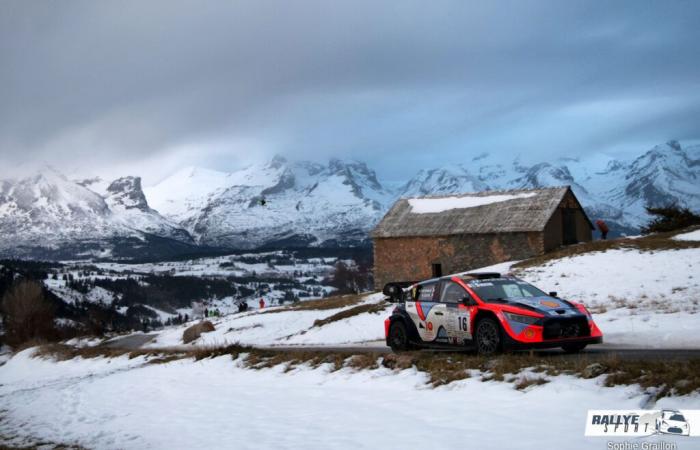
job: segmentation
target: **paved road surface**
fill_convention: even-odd
[[[110,348],[116,348],[132,350],[138,349],[155,338],[157,335],[157,333],[153,333],[151,334],[136,334],[123,337],[115,338],[103,344],[101,344],[105,347]]]
[[[599,345],[592,345],[579,354],[566,354],[558,349],[533,351],[533,356],[544,357],[570,358],[575,357],[587,357],[593,359],[603,359],[613,357],[630,360],[675,360],[700,359],[700,349],[650,349],[610,344],[603,344]],[[340,346],[285,346],[263,347],[264,348],[294,352],[295,351],[305,351],[343,353],[355,354],[360,353],[370,353],[383,354],[392,352],[381,340],[363,344]],[[113,339],[102,345],[111,348],[122,348],[130,350],[138,349],[155,338],[157,333],[150,334],[137,334]],[[449,352],[453,350],[432,350],[426,349],[421,352]],[[528,355],[527,351],[517,353]]]
[[[626,346],[617,346],[609,344],[592,346],[577,354],[567,354],[559,349],[538,350],[533,351],[533,355],[538,357],[567,358],[574,358],[583,357],[594,359],[618,358],[628,360],[677,360],[700,359],[700,348],[696,349],[653,349],[637,348]],[[299,346],[281,347],[268,347],[273,349],[291,351],[324,351],[338,353],[371,353],[382,354],[392,352],[386,345],[375,345],[351,346],[323,346],[303,347]],[[425,349],[420,352],[451,352],[454,350],[443,350]],[[529,354],[529,351],[522,351],[515,354]]]

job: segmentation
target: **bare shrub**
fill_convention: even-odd
[[[680,207],[675,204],[664,205],[666,206],[654,207],[647,206],[646,210],[648,214],[654,217],[650,222],[641,228],[642,234],[647,234],[661,232],[668,232],[683,229],[695,225],[700,225],[700,215],[696,214],[687,208]]]
[[[531,377],[525,376],[517,381],[514,385],[515,389],[520,390],[524,390],[531,386],[537,386],[542,385],[548,383],[547,379],[540,377]]]
[[[186,343],[192,342],[200,337],[202,333],[210,332],[215,330],[214,325],[209,321],[202,321],[186,329],[183,334],[183,342]]]
[[[54,324],[55,312],[54,305],[45,297],[42,285],[35,281],[29,280],[21,280],[13,285],[2,298],[1,307],[3,315],[3,323],[5,331],[5,342],[9,345],[14,347],[31,340],[52,340],[57,338],[57,331]]]

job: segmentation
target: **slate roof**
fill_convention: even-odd
[[[441,202],[449,202],[451,197],[462,199],[462,203],[477,203],[489,200],[483,197],[496,196],[515,196],[512,199],[463,208],[448,209],[440,212],[417,213],[411,205],[411,198],[405,198],[397,201],[370,234],[373,238],[400,237],[441,236],[464,234],[500,233],[517,232],[536,232],[543,231],[547,223],[566,194],[571,190],[569,186],[560,187],[522,190],[492,191],[424,197],[418,197],[414,199],[448,199]],[[459,204],[461,200],[456,200],[454,204]],[[529,193],[534,194],[529,196],[521,195]],[[479,198],[474,200],[464,197]]]

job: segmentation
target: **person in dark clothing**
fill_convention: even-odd
[[[596,225],[598,228],[601,234],[601,239],[606,240],[609,230],[607,224],[602,220],[600,219],[596,221]]]
[[[209,315],[209,312],[207,308],[205,308],[204,312],[204,316],[206,319]]]

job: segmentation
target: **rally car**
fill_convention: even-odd
[[[385,322],[385,333],[387,345],[395,351],[402,351],[417,347],[451,347],[472,348],[484,355],[506,350],[561,347],[568,352],[582,351],[589,344],[602,343],[602,333],[593,320],[591,314],[583,305],[558,298],[554,292],[547,294],[534,286],[513,276],[490,273],[470,273],[427,280],[415,283],[389,283],[384,292],[401,302]]]
[[[689,426],[684,416],[678,410],[662,410],[660,416],[656,421],[656,429],[659,433],[683,435],[689,435]]]

